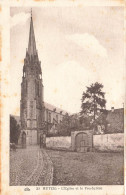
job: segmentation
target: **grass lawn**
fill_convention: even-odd
[[[52,161],[54,166],[54,172],[53,185],[123,185],[124,179],[124,173],[123,175],[124,169],[124,160],[123,153],[95,153],[97,152],[80,153],[64,151],[46,150]]]

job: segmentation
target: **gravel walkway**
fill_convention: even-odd
[[[24,149],[18,149],[15,151],[11,151],[10,154],[10,185],[13,186],[27,185],[31,186],[42,185],[50,185],[52,184],[53,172],[53,166],[51,161],[49,157],[45,151],[37,146],[31,146]]]

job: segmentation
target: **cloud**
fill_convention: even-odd
[[[87,33],[83,33],[85,34],[78,34],[68,35],[67,38],[68,39],[72,41],[84,49],[88,51],[94,53],[92,54],[99,55],[101,57],[102,57],[106,58],[107,56],[107,51],[99,42],[94,36]]]
[[[30,15],[30,13],[26,13],[22,12],[18,14],[17,14],[12,17],[11,18],[11,27],[18,25],[22,25],[29,19]]]
[[[88,80],[91,79],[92,79],[93,82],[94,77],[92,72],[89,73],[89,72],[76,61],[67,61],[65,62],[60,64],[53,69],[53,72],[48,69],[49,70],[45,69],[43,72],[44,72],[43,76],[44,86],[46,86],[44,89],[45,94],[44,92],[45,101],[50,102],[50,103],[59,107],[62,105],[62,108],[72,113],[74,112],[78,112],[80,111],[81,101],[83,91],[88,84]]]
[[[61,108],[71,113],[79,112],[81,108],[81,104],[82,92],[86,90],[86,86],[90,86],[90,84],[97,82],[101,82],[104,86],[103,91],[107,94],[105,95],[107,102],[107,109],[111,108],[112,104],[112,102],[118,103],[117,104],[112,106],[116,107],[121,107],[120,103],[124,102],[122,97],[124,91],[123,82],[119,82],[111,75],[115,74],[114,70],[108,74],[109,65],[104,68],[106,69],[98,69],[98,71],[94,72],[91,70],[87,69],[83,66],[77,61],[73,60],[70,61],[66,61],[56,66],[51,69],[46,67],[43,67],[43,73],[44,95],[44,101],[48,102],[51,104]],[[116,84],[116,88],[114,87],[114,83]],[[117,92],[117,87],[118,89],[118,95]],[[119,78],[119,76],[116,77]]]

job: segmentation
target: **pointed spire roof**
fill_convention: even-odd
[[[33,23],[32,16],[32,11],[31,13],[31,19],[30,26],[29,39],[28,48],[28,52],[30,56],[33,55],[35,55],[37,53],[36,46],[35,38],[34,31]]]

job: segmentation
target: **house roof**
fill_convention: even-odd
[[[63,115],[67,114],[65,113],[71,114],[69,113],[68,112],[57,107],[46,102],[44,102],[44,105],[46,109],[57,112],[58,113],[62,112]]]
[[[107,132],[110,133],[116,133],[114,132],[119,133],[124,132],[124,108],[119,108],[121,109],[114,109],[114,111],[108,111],[107,117],[106,118],[108,126],[107,127]]]
[[[107,110],[100,114],[98,118],[97,117],[96,121],[101,123],[105,122],[106,124],[106,133],[123,133],[124,131],[124,108],[121,108],[117,109],[113,109],[113,111],[111,110]],[[92,120],[93,118],[91,115],[89,118],[91,122],[91,118]]]

